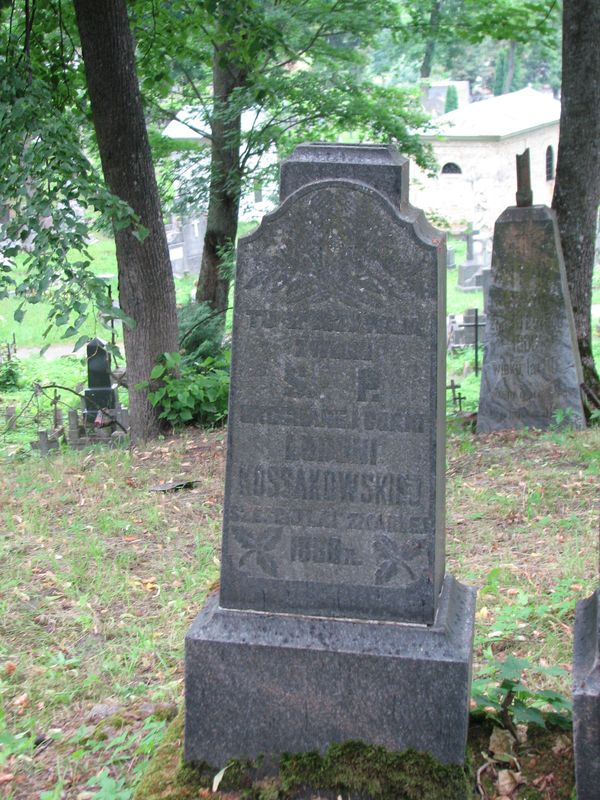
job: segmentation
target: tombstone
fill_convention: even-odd
[[[186,219],[183,224],[183,247],[184,273],[195,275],[199,275],[202,258],[207,221],[206,216],[198,216],[191,219]]]
[[[461,348],[478,344],[482,342],[482,333],[486,325],[486,317],[475,308],[465,309],[465,312],[461,315],[449,315],[448,320],[449,344],[449,348]]]
[[[183,233],[180,221],[173,217],[171,221],[165,225],[166,232],[169,251],[169,256],[173,273],[176,277],[182,277],[184,274],[184,260],[183,237]]]
[[[182,277],[187,274],[197,275],[200,271],[207,220],[206,215],[198,215],[182,220],[175,218],[166,226],[169,253],[173,274],[177,277]]]
[[[457,288],[463,291],[475,291],[477,288],[475,281],[476,274],[482,269],[483,263],[481,256],[481,252],[475,250],[475,235],[479,231],[474,231],[471,224],[467,228],[466,238],[467,248],[466,261],[458,266]]]
[[[445,236],[429,226],[422,213],[407,204],[408,163],[392,146],[302,145],[281,167],[281,206],[238,244],[220,594],[211,598],[192,624],[186,642],[185,759],[221,767],[228,759],[286,752],[323,751],[332,743],[355,739],[393,749],[428,751],[444,763],[463,763],[466,742],[475,592],[445,575],[444,539],[445,347]]]
[[[600,786],[600,646],[598,605],[600,592],[598,588],[591,597],[577,603],[574,636],[573,679],[573,731],[577,800],[597,800]]]
[[[483,313],[486,314],[489,300],[489,289],[491,282],[491,267],[487,267],[481,269],[475,276],[475,283],[478,288],[482,289],[483,295]]]
[[[561,247],[555,213],[544,205],[517,205],[506,209],[496,222],[482,377],[477,425],[477,432],[526,427],[545,428],[556,423],[559,414],[576,428],[585,425],[580,388],[583,380]],[[531,193],[529,187],[518,185],[517,202],[525,202]]]
[[[87,343],[88,388],[84,390],[84,397],[85,409],[83,415],[86,426],[93,425],[97,415],[101,409],[115,409],[117,400],[117,385],[112,383],[110,364],[110,355],[106,349],[104,342],[96,338]]]
[[[447,270],[456,269],[456,258],[454,249],[448,246],[447,251]]]

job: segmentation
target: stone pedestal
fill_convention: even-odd
[[[230,758],[326,749],[329,744],[355,739],[401,751],[409,748],[428,752],[444,763],[463,763],[467,733],[475,592],[446,577],[434,625],[427,626],[241,611],[219,608],[218,597],[213,597],[193,622],[186,639],[186,699],[185,760],[221,766]]]
[[[574,639],[573,684],[573,727],[577,800],[597,800],[600,796],[600,646],[598,605],[600,589],[590,597],[577,603]]]

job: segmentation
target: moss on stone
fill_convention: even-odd
[[[303,785],[318,789],[354,794],[380,800],[464,800],[471,796],[467,771],[459,765],[442,765],[428,754],[408,750],[401,753],[391,752],[382,747],[369,745],[355,740],[330,746],[322,758],[317,754],[283,755],[280,764],[280,779],[283,790],[287,792]]]
[[[246,761],[232,761],[226,771],[219,788],[229,797],[234,796],[251,800],[283,800],[305,794],[308,788],[335,796],[341,793],[370,800],[466,800],[471,797],[469,769],[456,765],[442,765],[429,755],[410,751],[398,753],[356,741],[350,741],[331,746],[323,756],[317,753],[284,754],[280,757],[278,774],[265,778],[264,766]],[[189,800],[203,796],[224,797],[220,792],[214,795],[210,792],[214,770],[183,764],[183,717],[180,713],[168,728],[161,744],[152,758],[134,795],[134,800]]]

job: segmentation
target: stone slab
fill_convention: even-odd
[[[546,428],[556,423],[556,415],[566,411],[568,423],[581,429],[585,424],[580,389],[582,375],[564,264],[555,213],[545,206],[509,207],[498,219],[495,227],[491,282],[488,295],[486,333],[477,432],[526,427]]]
[[[590,597],[577,603],[574,636],[573,682],[573,729],[577,800],[597,800],[600,796],[600,645],[598,608],[600,589]]]
[[[410,748],[429,752],[443,763],[463,763],[467,734],[475,592],[446,576],[435,625],[426,626],[228,610],[219,607],[217,595],[210,600],[194,621],[186,638],[185,761],[204,762],[218,769],[230,758],[248,758],[285,752],[323,751],[332,743],[354,739],[400,751]]]
[[[221,603],[223,607],[432,624],[444,573],[445,307],[445,236],[429,226],[421,212],[404,205],[401,211],[385,195],[363,182],[336,179],[313,182],[294,191],[254,232],[239,241],[234,317],[222,562]]]
[[[394,205],[398,207],[408,203],[409,177],[409,161],[401,155],[393,145],[343,145],[328,143],[307,143],[298,146],[290,157],[282,162],[280,180],[280,203],[295,191],[308,183],[330,179],[340,179],[364,182],[383,194]]]
[[[478,260],[467,260],[458,266],[458,271],[457,288],[463,291],[476,291],[478,288],[476,281],[476,275],[482,270],[482,263]]]

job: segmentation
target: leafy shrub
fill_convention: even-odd
[[[548,724],[558,727],[569,728],[571,724],[571,703],[566,697],[552,690],[532,690],[523,682],[523,673],[549,675],[564,675],[565,671],[558,667],[545,667],[533,664],[526,659],[509,656],[502,661],[492,658],[487,667],[480,673],[480,677],[473,681],[472,692],[477,711],[484,712],[509,729],[519,723],[534,724],[544,728]]]
[[[19,388],[21,376],[21,365],[16,358],[0,362],[0,390],[11,390]]]
[[[230,351],[225,351],[217,358],[209,356],[200,362],[185,363],[179,353],[165,353],[151,372],[151,381],[161,381],[159,388],[150,391],[148,397],[153,406],[160,406],[161,410],[160,417],[174,427],[195,423],[205,426],[214,426],[223,423],[227,415],[228,406]]]
[[[222,340],[224,323],[223,314],[214,312],[207,303],[190,303],[178,308],[179,345],[182,352],[184,364],[191,364],[211,357],[215,359],[219,357],[223,350]]]

